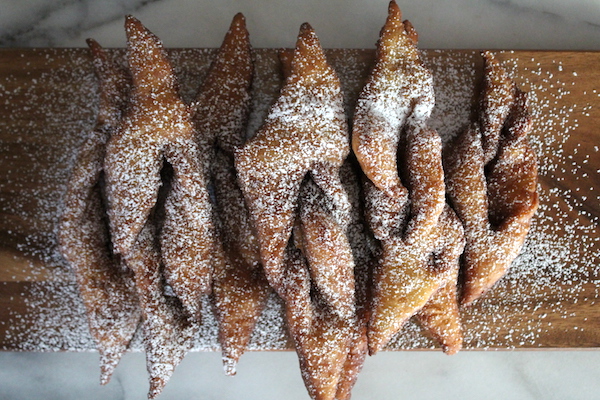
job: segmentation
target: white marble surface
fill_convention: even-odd
[[[583,351],[555,352],[463,352],[450,357],[438,352],[381,353],[367,361],[353,392],[352,400],[421,400],[425,399],[546,400],[591,400],[600,398],[600,383],[597,378],[599,361],[598,352]],[[48,400],[64,400],[73,399],[100,400],[145,399],[147,388],[143,353],[126,354],[110,383],[105,386],[98,385],[97,355],[88,353],[26,354],[0,353],[0,399],[21,400],[41,399]],[[301,379],[295,354],[291,352],[278,353],[249,353],[243,356],[236,377],[227,377],[222,372],[219,355],[215,353],[189,353],[178,367],[159,400],[209,400],[304,400],[308,398]]]
[[[233,14],[240,11],[246,15],[253,45],[257,47],[292,47],[298,27],[306,20],[313,25],[325,47],[344,47],[357,48],[373,46],[384,18],[388,0],[332,0],[279,1],[267,0],[216,1],[202,0],[11,0],[5,1],[1,4],[0,19],[0,46],[82,47],[86,37],[93,37],[108,47],[124,47],[123,15],[130,13],[138,17],[170,47],[218,47]],[[570,1],[548,0],[408,0],[399,2],[405,17],[410,19],[419,31],[423,48],[480,48],[600,50],[600,2],[596,0],[574,0]]]
[[[0,47],[84,47],[84,38],[93,37],[108,47],[124,47],[123,15],[130,13],[138,17],[170,47],[217,47],[234,13],[241,11],[246,15],[253,45],[257,47],[288,47],[293,45],[299,25],[306,20],[314,26],[325,47],[372,47],[385,17],[387,0],[284,1],[133,0],[94,1],[90,0],[4,0],[0,6]],[[480,399],[600,399],[600,351],[514,351],[510,352],[463,352],[451,358],[437,352],[384,353],[369,359],[354,391],[354,399],[432,399],[447,398]],[[399,2],[406,18],[410,19],[419,31],[422,48],[462,48],[600,50],[600,0],[557,1],[513,0],[408,0]],[[0,353],[0,399],[144,399],[147,387],[144,359],[140,353],[126,355],[109,385],[102,387],[98,384],[97,353],[45,354],[23,353]],[[236,378],[223,376],[218,354],[191,353],[179,366],[160,399],[307,399],[294,353],[250,353],[243,357]]]

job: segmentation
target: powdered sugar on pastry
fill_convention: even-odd
[[[464,258],[465,282],[461,302],[468,306],[483,294],[501,278],[518,254],[528,232],[531,219],[538,207],[537,180],[537,159],[527,140],[527,136],[532,126],[526,94],[515,88],[498,62],[491,53],[484,53],[486,80],[483,90],[481,107],[479,124],[474,124],[456,139],[455,149],[446,156],[448,191],[451,202],[464,226],[467,240]],[[485,151],[493,151],[491,158]]]
[[[388,18],[381,31],[376,53],[377,61],[366,84],[356,104],[353,123],[352,146],[364,173],[380,190],[384,190],[395,196],[402,196],[403,191],[396,165],[396,155],[401,132],[410,115],[414,125],[422,125],[430,116],[435,102],[433,90],[433,82],[431,74],[423,65],[416,45],[417,37],[416,31],[408,21],[402,22],[402,16],[399,8],[395,2],[390,2]]]
[[[136,18],[128,17],[126,23],[128,39],[128,59],[133,78],[133,88],[127,113],[108,144],[105,162],[111,229],[116,252],[126,258],[157,201],[158,191],[162,184],[161,173],[164,162],[168,162],[174,170],[166,200],[164,220],[160,234],[161,254],[165,267],[165,277],[191,315],[198,315],[201,295],[210,292],[211,259],[214,246],[214,230],[211,217],[211,208],[207,187],[206,151],[201,150],[195,140],[195,132],[190,110],[179,97],[175,76],[159,39],[150,32]]]
[[[141,317],[131,273],[112,252],[104,201],[103,161],[106,143],[120,119],[127,97],[127,76],[95,41],[89,39],[95,70],[100,82],[100,104],[95,128],[89,134],[80,150],[70,178],[65,201],[65,208],[61,217],[59,235],[61,252],[75,272],[81,296],[85,306],[90,330],[96,341],[100,356],[101,380],[103,384],[109,381],[113,371],[132,338]]]
[[[349,151],[347,126],[339,80],[333,69],[326,63],[325,56],[311,27],[306,23],[301,29],[292,66],[292,73],[288,76],[278,99],[271,108],[263,125],[252,139],[236,153],[236,167],[239,179],[255,225],[260,245],[262,261],[270,284],[279,292],[282,288],[282,267],[283,255],[291,234],[300,186],[309,171],[316,183],[333,202],[333,212],[337,221],[346,226],[350,204],[339,180],[338,171]]]
[[[424,308],[436,292],[448,284],[450,292],[455,288],[457,275],[456,250],[462,249],[462,231],[451,224],[444,223],[439,219],[445,206],[445,189],[441,155],[442,145],[438,133],[426,126],[434,104],[432,75],[423,65],[416,47],[416,32],[408,22],[402,22],[400,10],[393,0],[389,6],[389,13],[378,43],[375,66],[359,98],[355,112],[352,142],[355,153],[367,178],[366,187],[367,217],[374,234],[381,243],[382,250],[373,274],[373,299],[368,330],[369,353],[373,354],[383,348],[413,314]],[[453,301],[432,303],[430,309],[447,306],[455,326],[459,324],[455,296]],[[449,242],[447,251],[440,251],[439,240],[442,233],[450,237],[456,236],[457,240]],[[455,329],[448,334],[454,335],[451,353],[461,346],[460,330]],[[441,225],[450,231],[443,232]]]
[[[150,220],[144,227],[138,236],[133,247],[126,257],[126,263],[134,271],[135,283],[143,316],[143,342],[146,353],[146,361],[150,386],[147,398],[154,399],[161,393],[174,371],[187,352],[193,345],[195,337],[198,333],[198,325],[185,312],[179,300],[172,296],[167,296],[168,291],[165,286],[163,277],[161,273],[161,258],[158,247],[155,224]]]
[[[197,130],[196,140],[210,151],[215,224],[222,249],[218,255],[220,261],[214,265],[213,295],[216,317],[219,324],[219,341],[226,375],[234,375],[237,362],[245,350],[257,321],[266,304],[269,288],[261,268],[259,247],[250,222],[250,217],[241,191],[238,185],[233,156],[234,150],[244,144],[251,97],[250,92],[254,72],[251,46],[243,15],[238,13],[234,18],[221,46],[198,92],[194,107],[194,120]]]

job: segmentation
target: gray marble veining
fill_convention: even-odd
[[[0,13],[0,47],[84,47],[86,37],[93,37],[108,47],[124,47],[123,18],[124,14],[134,14],[161,37],[168,47],[215,47],[219,45],[231,17],[240,10],[246,15],[254,47],[284,47],[292,45],[299,25],[306,20],[315,27],[325,47],[369,48],[373,46],[385,13],[387,0],[348,0],[288,2],[263,0],[213,2],[206,0],[113,0],[105,1],[83,0],[31,0],[5,2]],[[399,2],[405,16],[410,18],[419,31],[422,48],[568,49],[600,50],[600,2],[593,0],[578,0],[567,2],[555,0],[468,0],[416,1]]]

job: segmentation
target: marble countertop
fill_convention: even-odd
[[[132,13],[160,37],[167,47],[218,47],[233,15],[240,11],[245,14],[254,47],[292,47],[301,22],[310,21],[326,48],[372,48],[386,14],[388,0],[312,0],[291,2],[262,0],[223,1],[193,0],[23,0],[3,2],[0,13],[0,47],[84,47],[86,38],[93,37],[106,47],[124,47],[123,15]],[[452,358],[436,352],[385,353],[368,359],[355,389],[353,399],[422,399],[426,398],[501,399],[586,399],[599,398],[600,382],[597,378],[600,351],[542,351],[462,352]],[[420,33],[420,48],[431,48],[575,50],[600,50],[600,2],[596,0],[559,1],[555,0],[399,0],[405,17],[411,20]],[[146,373],[142,353],[126,354],[111,383],[103,387],[98,384],[97,353],[0,353],[0,399],[144,399],[147,389]],[[289,353],[249,353],[242,358],[235,378],[223,376],[219,355],[215,353],[192,353],[180,365],[160,399],[308,399],[301,379],[295,354]]]
[[[298,28],[302,22],[311,22],[325,48],[371,48],[374,44],[386,12],[388,0],[341,0],[329,1],[313,0],[290,2],[267,0],[249,0],[213,2],[206,0],[112,0],[106,1],[84,0],[28,0],[4,2],[0,16],[0,47],[84,47],[86,38],[93,37],[106,47],[123,47],[125,43],[123,28],[123,15],[133,14],[160,37],[168,47],[218,47],[233,15],[238,12],[245,13],[253,47],[289,47],[293,45]],[[405,18],[409,18],[420,33],[420,48],[600,50],[600,3],[596,0],[576,0],[567,2],[555,0],[422,0],[399,1]]]

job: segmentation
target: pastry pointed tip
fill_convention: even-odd
[[[120,352],[114,351],[108,351],[100,349],[99,351],[100,355],[100,381],[101,385],[105,385],[109,382],[116,367],[120,359]]]
[[[86,43],[90,49],[94,50],[94,48],[100,47],[99,43],[95,40],[92,38],[87,38],[86,41]]]
[[[402,16],[402,13],[400,8],[396,2],[395,0],[391,0],[388,7],[388,12],[389,16],[399,20],[401,20]]]
[[[476,288],[472,286],[465,286],[461,297],[460,302],[461,307],[466,308],[470,307],[477,299],[483,295],[486,290],[483,288]]]
[[[230,25],[230,32],[241,32],[243,37],[245,37],[249,36],[249,34],[246,27],[246,19],[244,15],[240,12],[241,13],[238,13],[234,16]]]
[[[100,63],[100,65],[96,64],[96,68],[102,68],[105,61],[106,56],[103,48],[97,41],[91,38],[89,38],[85,40],[89,48],[95,63]]]
[[[224,39],[223,47],[249,47],[249,33],[246,26],[246,19],[242,13],[237,13],[233,18],[230,25],[229,29]]]
[[[406,43],[402,40],[398,40],[399,35],[402,36],[407,33],[406,28],[402,20],[402,13],[400,8],[396,2],[393,0],[389,3],[388,10],[388,14],[385,23],[381,29],[378,44],[379,47],[405,47]],[[414,28],[410,31],[409,31],[407,36],[415,43],[414,38],[415,34]],[[408,24],[412,27],[412,25]]]
[[[307,46],[311,47],[317,45],[320,47],[319,41],[315,31],[311,25],[307,22],[304,22],[301,26],[299,32],[298,39],[299,43],[303,43]]]
[[[101,368],[100,379],[100,383],[101,385],[105,385],[109,383],[111,378],[114,371],[114,366],[110,366],[102,365]]]
[[[239,26],[245,26],[245,24],[246,20],[244,14],[240,12],[239,12],[233,17],[232,24],[232,25]]]
[[[508,73],[496,56],[492,51],[487,50],[480,52],[484,62],[484,74],[486,75],[485,79],[490,79],[491,77],[496,76],[506,85],[511,87],[515,85],[511,78],[508,75]]]
[[[368,343],[368,352],[370,356],[376,355],[387,343],[389,339],[385,338],[381,331],[375,331],[370,329],[367,333]]]
[[[125,16],[125,25],[126,33],[128,34],[133,30],[142,26],[141,22],[131,14],[129,14]]]
[[[302,22],[300,29],[300,33],[303,34],[307,32],[309,33],[313,33],[314,35],[314,30],[310,24],[311,23],[305,22],[303,24]]]
[[[160,39],[153,34],[140,20],[130,14],[125,17],[125,26],[126,36],[130,42],[133,39],[142,40],[144,41],[149,40],[156,43],[157,45],[161,45]]]
[[[103,385],[105,385],[109,383],[112,375],[113,370],[106,370],[103,368],[101,368],[100,380],[100,384]]]
[[[148,399],[154,399],[158,397],[164,388],[165,384],[166,384],[165,380],[157,377],[153,377],[150,381],[150,388],[148,394]]]
[[[445,344],[442,347],[444,354],[449,355],[453,355],[459,352],[462,348],[462,340],[454,342]]]
[[[492,62],[496,60],[495,56],[494,55],[491,51],[487,50],[481,52],[481,56],[483,57],[486,62]]]
[[[93,38],[89,38],[85,40],[89,48],[95,63],[98,62],[102,64],[106,64],[107,60],[107,56],[102,46]],[[101,66],[97,67],[98,68]]]
[[[327,62],[325,54],[318,38],[312,26],[308,23],[303,23],[300,29],[297,40],[294,52],[294,58],[292,62],[293,66],[293,73],[300,76],[307,75],[330,75],[333,71]]]
[[[141,35],[145,30],[145,28],[141,22],[136,18],[131,15],[127,15],[125,18],[125,28],[126,36],[129,42],[131,42],[133,38]]]
[[[128,15],[125,15],[125,21],[126,27],[128,26],[132,27],[137,26],[143,26],[138,18],[137,18],[130,14],[126,14]]]
[[[235,376],[237,372],[236,369],[238,360],[237,359],[233,357],[226,356],[222,358],[224,371],[227,376]]]
[[[450,330],[446,331],[444,336],[440,337],[439,340],[441,342],[441,346],[444,353],[445,354],[450,356],[458,353],[463,347],[463,338],[462,331],[459,326],[455,329],[450,328]]]
[[[419,39],[418,33],[412,24],[409,20],[405,20],[403,23],[407,35],[416,47],[417,43],[418,45],[418,37]]]

